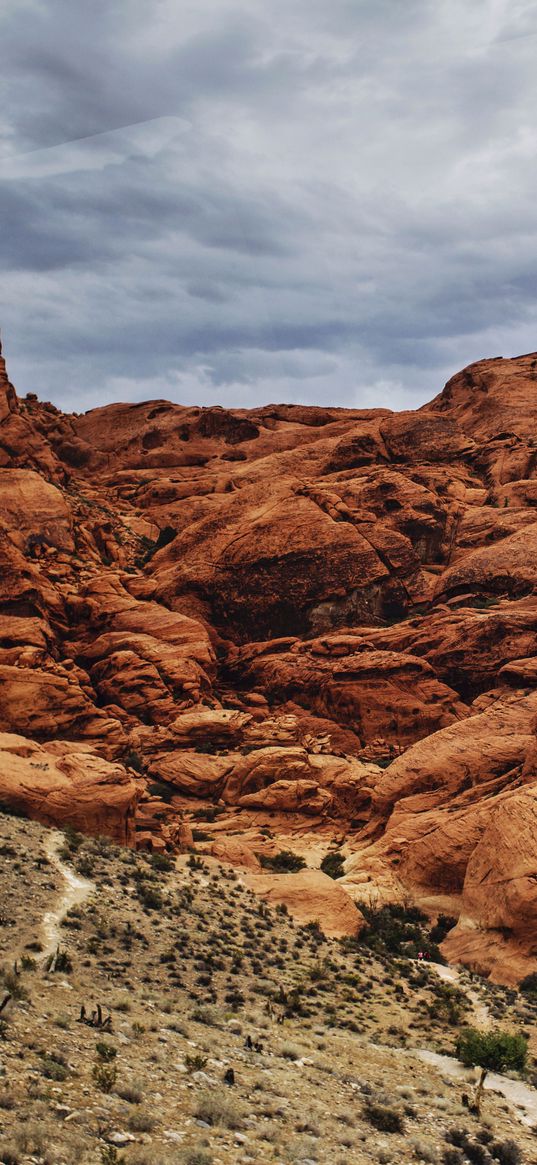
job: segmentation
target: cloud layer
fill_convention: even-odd
[[[4,0],[0,23],[3,63],[0,90],[0,197],[3,291],[0,315],[11,374],[20,391],[33,391],[77,412],[111,400],[167,396],[186,403],[249,405],[277,400],[411,408],[434,395],[449,374],[475,358],[537,349],[536,264],[537,10],[530,0],[372,0],[236,0],[115,0],[82,5],[69,0]]]

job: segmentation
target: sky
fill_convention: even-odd
[[[188,404],[246,407],[281,401],[363,407],[413,408],[434,396],[452,373],[475,359],[537,350],[537,0],[264,0],[2,0],[0,99],[0,323],[10,376],[21,394],[31,391],[71,412],[112,402],[164,398]]]

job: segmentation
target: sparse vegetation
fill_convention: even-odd
[[[359,939],[328,940],[317,923],[297,926],[285,908],[274,909],[254,897],[233,870],[204,855],[189,865],[189,858],[128,852],[102,839],[82,839],[68,859],[77,870],[90,864],[97,892],[70,910],[64,949],[72,964],[70,975],[45,973],[37,919],[20,950],[35,950],[35,967],[12,954],[16,927],[0,927],[5,980],[32,996],[11,1001],[0,1058],[9,1069],[5,1081],[0,1077],[0,1145],[26,1165],[30,1154],[52,1165],[99,1165],[102,1161],[133,1165],[239,1165],[243,1158],[292,1165],[307,1160],[345,1165],[366,1165],[383,1157],[391,1165],[483,1165],[492,1165],[529,1165],[532,1133],[516,1125],[509,1104],[489,1093],[486,1113],[493,1118],[488,1141],[479,1139],[486,1130],[468,1113],[467,1149],[444,1137],[461,1123],[460,1084],[405,1056],[420,1047],[453,1053],[461,1024],[471,1020],[471,1008],[462,987],[442,982],[433,969],[412,957],[413,927],[428,939],[431,925],[410,911],[371,924],[372,946]],[[35,900],[25,884],[9,898],[9,916],[17,922],[27,909],[49,910],[62,886],[53,865],[25,861]],[[532,997],[463,976],[463,983],[511,1023],[521,1006],[531,1015]],[[22,840],[39,850],[40,827],[10,819],[2,840],[23,856]],[[25,1133],[32,1121],[45,1132],[42,1152]],[[142,900],[148,889],[160,895],[161,907],[147,910]]]
[[[274,855],[269,855],[261,853],[256,854],[262,867],[270,870],[276,873],[288,873],[297,872],[306,866],[304,859],[300,856],[288,851],[283,850]]]

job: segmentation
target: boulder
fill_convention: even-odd
[[[339,938],[358,935],[365,925],[365,919],[350,897],[338,883],[319,870],[308,869],[292,874],[263,874],[249,873],[244,876],[245,884],[272,906],[285,906],[293,918],[301,925],[316,922],[327,937]]]
[[[135,812],[141,789],[121,765],[104,760],[89,747],[60,740],[40,745],[20,735],[1,732],[0,737],[0,801],[6,806],[47,824],[62,826],[69,825],[87,834],[104,835],[123,845],[133,845],[135,841]]]

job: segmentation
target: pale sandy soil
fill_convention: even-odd
[[[434,1012],[440,981],[435,972],[330,941],[259,904],[230,870],[212,861],[192,869],[184,858],[165,871],[144,857],[91,840],[72,852],[74,866],[57,856],[57,836],[33,823],[0,817],[0,845],[9,849],[1,858],[0,891],[6,925],[0,926],[1,961],[8,978],[17,956],[16,993],[0,1039],[0,1160],[12,1165],[114,1165],[247,1165],[251,1163],[349,1165],[443,1162],[453,1127],[498,1144],[514,1138],[527,1165],[537,1161],[537,1137],[524,1122],[528,1115],[500,1095],[488,1093],[480,1122],[461,1105],[461,1094],[470,1084],[451,1075],[451,1063],[427,1064],[419,1057],[428,1052],[450,1055],[458,1027]],[[477,1013],[486,1006],[495,1023],[530,1030],[535,1012],[522,1000],[464,977],[460,986],[470,988]],[[72,969],[45,974],[42,960],[59,935]],[[103,1034],[78,1021],[81,1005],[112,1015],[112,1031]],[[372,1103],[401,1121],[400,1132],[388,1132],[372,1124]],[[102,1043],[115,1051],[108,1092],[103,1074]],[[281,988],[297,1004],[282,1024]],[[30,944],[25,954],[36,961],[21,971],[20,954]],[[262,1044],[258,1052],[244,1046],[248,1035]],[[231,1067],[236,1082],[224,1082]]]

